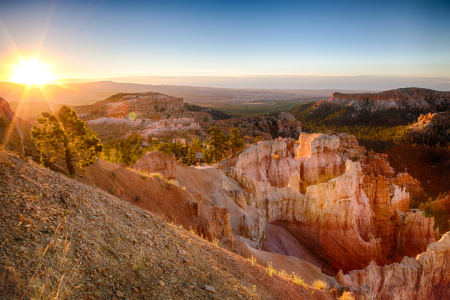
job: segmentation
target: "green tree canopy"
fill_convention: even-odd
[[[212,160],[212,155],[210,149],[207,148],[209,147],[203,147],[202,154],[202,158],[205,163],[210,164],[212,163],[213,159]]]
[[[88,128],[85,122],[78,117],[75,111],[67,106],[61,106],[58,112],[53,115],[47,112],[42,113],[42,118],[38,119],[36,124],[31,128],[31,135],[35,142],[37,149],[42,153],[52,156],[56,156],[60,155],[65,161],[67,166],[68,172],[71,176],[75,174],[74,164],[82,168],[96,161],[102,150],[102,146],[99,140],[93,131]]]
[[[193,150],[196,152],[201,152],[202,150],[202,140],[198,139],[195,139],[192,143],[191,147],[195,149]]]
[[[189,165],[194,161],[196,157],[196,153],[193,147],[190,147],[187,154],[187,164]]]
[[[134,165],[146,152],[150,150],[149,147],[143,147],[142,144],[145,140],[142,136],[138,134],[134,134],[129,136],[124,139],[117,140],[104,145],[103,150],[101,157],[106,160],[110,161],[114,163],[123,163],[130,166]]]
[[[210,127],[208,131],[210,135],[210,139],[208,143],[209,147],[209,151],[211,152],[212,159],[214,163],[220,162],[226,155],[226,150],[228,150],[228,147],[227,138],[223,132],[215,126]]]
[[[233,154],[234,155],[239,151],[245,147],[245,144],[243,139],[238,128],[232,128],[230,131],[229,135],[229,139],[230,149],[232,150]]]
[[[168,155],[169,155],[173,154],[172,149],[172,147],[169,142],[168,144],[167,142],[165,143],[163,143],[158,146],[157,150],[162,153]]]

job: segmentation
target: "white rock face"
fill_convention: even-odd
[[[301,164],[301,180],[302,178],[301,190],[304,194],[309,185],[325,182],[340,175],[344,172],[344,164],[341,158],[337,153],[337,149],[339,148],[340,138],[336,136],[331,136],[323,134],[313,134],[301,133],[299,139],[299,146],[296,151],[295,161]]]
[[[292,172],[299,169],[299,165],[292,158],[292,154],[288,152],[286,142],[282,141],[265,141],[257,143],[259,144],[250,147],[240,155],[235,166],[251,177],[258,181],[268,181],[272,186],[283,187],[289,184],[290,177]]]

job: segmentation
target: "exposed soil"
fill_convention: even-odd
[[[162,219],[103,191],[40,167],[32,162],[26,162],[13,155],[2,152],[0,156],[0,202],[2,207],[0,225],[0,299],[27,299],[40,294],[49,298],[51,292],[60,291],[60,298],[83,299],[333,299],[332,293],[294,284],[291,280],[275,275],[270,277],[264,268],[215,245],[183,229],[166,224]]]

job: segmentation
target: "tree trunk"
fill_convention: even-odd
[[[75,174],[75,170],[72,162],[72,158],[70,152],[70,150],[66,147],[65,153],[65,157],[68,171],[69,175],[73,176]]]

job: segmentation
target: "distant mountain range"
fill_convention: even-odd
[[[26,85],[18,84],[7,82],[0,82],[0,96],[10,102],[46,102],[62,103],[72,105],[79,105],[92,104],[118,93],[158,92],[172,96],[183,98],[185,102],[192,104],[199,104],[223,102],[241,102],[264,101],[289,100],[309,98],[329,98],[333,92],[350,93],[358,92],[359,93],[369,91],[347,90],[334,90],[326,89],[320,90],[310,89],[292,90],[270,89],[236,89],[205,87],[184,86],[170,85],[157,85],[124,83],[120,83],[109,81],[100,81],[102,82],[80,83],[73,83],[58,85],[45,85],[40,88],[36,86],[27,87]]]

